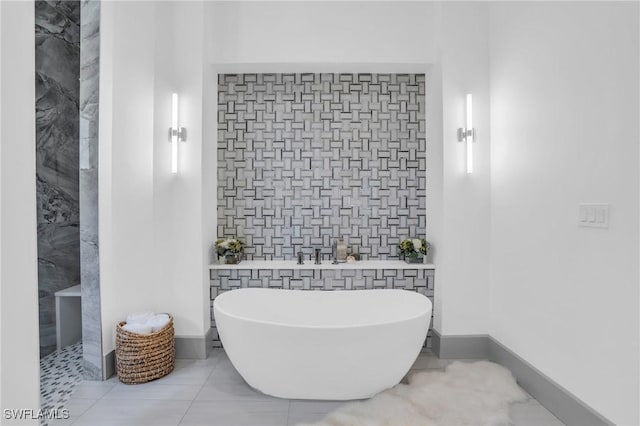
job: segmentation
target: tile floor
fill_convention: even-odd
[[[41,408],[46,411],[51,410],[61,409],[65,406],[71,395],[75,386],[82,381],[82,343],[77,343],[49,354],[40,360],[40,382]]]
[[[235,370],[222,350],[215,350],[207,360],[178,360],[175,371],[164,378],[143,385],[123,385],[115,377],[105,382],[84,381],[78,384],[67,406],[71,415],[69,419],[52,421],[50,425],[98,426],[109,425],[141,426],[184,425],[201,426],[230,425],[294,425],[300,422],[311,422],[319,420],[343,402],[287,400],[266,396],[250,388]],[[512,418],[516,426],[554,426],[563,424],[532,397],[529,401],[512,405]],[[432,369],[442,369],[448,364],[448,360],[440,360],[430,352],[423,352],[413,366],[413,370]]]

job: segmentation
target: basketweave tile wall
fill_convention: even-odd
[[[353,290],[382,289],[386,288],[411,290],[427,296],[434,305],[434,271],[422,269],[404,269],[328,270],[282,269],[278,270],[264,269],[249,270],[245,269],[219,269],[210,271],[211,284],[210,289],[210,309],[213,340],[213,347],[221,347],[213,312],[213,300],[223,292],[240,288],[266,288],[312,290]],[[431,348],[432,331],[430,327],[424,346]],[[431,324],[433,324],[433,309]]]
[[[345,237],[351,248],[365,259],[397,258],[397,245],[402,238],[424,236],[425,224],[425,95],[424,74],[228,74],[219,76],[218,87],[218,236],[223,237],[239,237],[247,243],[245,253],[248,259],[292,259],[298,250],[310,256],[316,247],[321,247],[326,258],[336,237]],[[213,300],[222,292],[238,288],[255,287],[312,290],[354,290],[380,288],[400,288],[419,292],[433,300],[434,274],[432,270],[263,270],[212,270],[210,292],[213,347],[220,346],[213,313]],[[430,348],[431,330],[425,343]]]
[[[364,259],[398,258],[397,246],[400,240],[409,237],[425,237],[425,171],[425,74],[298,74],[220,74],[218,85],[218,237],[240,237],[246,244],[245,255],[247,259],[292,259],[297,251],[303,251],[309,257],[316,246],[322,248],[324,257],[328,258],[334,238],[344,237],[350,248]]]

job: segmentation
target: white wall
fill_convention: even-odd
[[[114,349],[115,325],[126,317],[127,312],[145,310],[165,311],[168,307],[164,302],[166,286],[157,279],[161,272],[155,253],[153,157],[154,143],[153,115],[154,111],[154,69],[155,35],[154,29],[155,4],[150,2],[103,2],[101,12],[101,21],[99,181],[99,219],[101,291],[103,338],[103,350],[105,354]]]
[[[215,238],[216,212],[216,71],[298,71],[305,69],[344,72],[410,72],[434,70],[428,78],[430,90],[444,94],[445,110],[431,102],[428,148],[435,156],[429,157],[428,184],[432,188],[444,188],[443,203],[431,198],[427,209],[443,205],[440,215],[445,234],[441,236],[430,222],[438,267],[435,329],[448,334],[486,333],[486,312],[482,304],[486,298],[488,251],[485,238],[488,204],[488,139],[477,147],[477,174],[471,178],[461,173],[464,162],[464,149],[452,139],[464,119],[461,102],[466,91],[473,90],[478,104],[477,121],[480,134],[488,135],[486,66],[478,58],[486,58],[485,6],[468,4],[438,6],[432,3],[379,3],[343,2],[339,3],[243,2],[107,2],[102,13],[101,37],[100,198],[101,280],[103,312],[103,346],[105,354],[113,349],[114,326],[131,310],[152,309],[174,313],[177,336],[201,336],[209,327],[209,247]],[[169,172],[169,145],[166,139],[170,107],[170,92],[179,91],[181,124],[188,128],[188,141],[180,146],[180,173],[173,177]],[[441,139],[442,121],[448,126],[444,148]],[[474,265],[473,273],[456,266],[462,263]],[[474,205],[475,216],[468,215],[462,207]],[[444,154],[444,169],[437,172],[438,160]],[[453,254],[438,258],[438,250],[446,250]],[[478,244],[468,243],[468,231]],[[466,19],[469,24],[461,28],[458,20]]]
[[[174,42],[173,25],[173,2],[155,2],[154,28],[150,29],[154,34],[154,44],[153,51],[155,55],[154,61],[153,116],[154,145],[153,154],[153,203],[154,253],[155,285],[163,294],[172,298],[175,290],[171,284],[175,281],[176,273],[174,258],[176,231],[173,225],[174,214],[172,204],[174,180],[178,177],[170,172],[171,156],[171,151],[168,139],[168,128],[171,122],[171,95],[176,90],[173,85],[175,71],[173,66]],[[182,326],[183,323],[172,303],[161,310],[171,312],[175,320],[175,327]]]
[[[2,211],[2,205],[3,203],[1,195],[0,198],[0,286],[2,282]],[[2,340],[0,336],[0,409],[5,406],[2,403],[2,368]],[[0,166],[2,163],[2,119],[2,104],[0,101]],[[2,49],[0,51],[0,99],[2,99],[2,65],[3,59],[1,55]],[[2,317],[2,292],[0,289],[0,320]],[[0,26],[0,49],[1,49],[3,36]],[[2,8],[0,5],[0,25],[2,21]],[[0,190],[2,187],[2,175],[0,172]]]
[[[490,37],[492,168],[491,236],[492,242],[491,335],[618,425],[637,425],[640,421],[638,410],[639,310],[638,303],[639,132],[638,79],[639,74],[638,3],[576,2],[557,3],[494,3],[490,7]],[[582,202],[611,203],[611,222],[608,230],[577,227],[578,204]]]
[[[170,18],[173,24],[173,53],[172,57],[173,75],[170,87],[180,95],[180,126],[187,128],[187,141],[180,144],[179,173],[170,177],[171,200],[168,209],[171,213],[171,225],[174,233],[172,259],[176,271],[172,285],[172,308],[176,313],[176,334],[183,336],[203,336],[210,327],[208,264],[207,248],[212,242],[205,237],[202,223],[211,221],[211,217],[203,218],[203,118],[203,54],[204,50],[203,17],[204,4],[200,2],[172,2]],[[168,121],[164,120],[156,125],[158,135],[166,135]],[[168,162],[155,165],[161,174],[166,174]],[[162,142],[159,147],[168,154],[168,143]],[[167,92],[157,91],[156,95],[166,99]]]
[[[452,4],[429,2],[217,2],[206,5],[206,62],[212,64],[215,72],[299,72],[303,70],[333,72],[427,72],[427,186],[429,190],[427,204],[427,237],[434,245],[433,259],[437,265],[435,316],[434,327],[443,334],[483,334],[488,332],[489,240],[489,188],[488,55],[486,22],[487,6],[473,2]],[[476,105],[476,126],[481,136],[476,147],[476,173],[471,176],[464,175],[464,147],[456,142],[456,129],[464,124],[464,95],[469,91],[474,92]],[[213,175],[203,190],[203,197],[214,204],[216,195],[215,180]],[[205,157],[205,171],[216,168],[214,153]],[[205,85],[208,95],[214,94],[215,78],[206,78]],[[207,141],[215,139],[215,129],[210,122],[204,136]],[[214,114],[209,112],[204,115],[215,122]],[[463,264],[471,267],[459,268]]]
[[[202,127],[202,145],[201,160],[202,180],[201,185],[202,215],[201,234],[203,239],[201,243],[201,254],[204,259],[204,265],[208,265],[214,261],[211,251],[211,245],[217,238],[217,196],[211,197],[213,193],[217,194],[217,167],[211,167],[212,163],[217,165],[217,119],[210,119],[210,117],[217,116],[217,74],[213,67],[207,59],[207,52],[211,51],[216,40],[213,34],[216,29],[213,25],[203,24],[203,65],[202,85],[203,90]],[[203,295],[208,307],[210,304],[210,276],[208,268],[202,268],[202,279],[205,290]],[[211,2],[205,2],[203,10],[203,22],[209,22],[214,12],[215,3]],[[210,308],[206,313],[208,325],[210,323]]]
[[[101,121],[102,172],[110,174],[100,186],[107,216],[101,219],[101,250],[109,249],[102,260],[105,339],[112,339],[112,326],[131,309],[167,309],[176,315],[178,335],[198,335],[208,328],[208,247],[215,237],[215,149],[216,71],[388,71],[403,65],[428,70],[428,138],[428,237],[433,243],[437,274],[436,329],[443,334],[490,334],[613,420],[634,419],[628,408],[634,382],[621,376],[623,367],[638,376],[630,360],[638,355],[637,341],[624,336],[637,335],[638,186],[637,149],[637,100],[625,94],[637,92],[637,50],[637,35],[624,30],[637,23],[637,13],[616,12],[625,6],[568,4],[486,3],[217,2],[176,4],[104,3],[101,85]],[[181,113],[189,130],[189,141],[181,146],[181,175],[168,177],[168,145],[166,138],[170,91],[181,92]],[[464,146],[455,141],[455,130],[464,122],[464,94],[473,93],[477,137],[474,175],[464,174]],[[610,231],[577,229],[577,204],[581,201],[612,203],[612,225]],[[610,401],[604,395],[607,386],[593,386],[589,383],[605,383],[626,388],[625,397]],[[620,348],[621,363],[603,362],[606,350]],[[603,292],[616,304],[603,304]]]
[[[429,262],[433,263],[438,262],[443,258],[440,254],[444,243],[443,228],[444,215],[443,208],[443,149],[442,138],[443,132],[442,125],[443,119],[442,102],[443,98],[442,81],[442,65],[438,63],[428,67],[425,78],[426,138],[426,235],[431,247],[427,257]],[[432,327],[442,334],[442,327],[443,289],[441,283],[441,271],[437,265],[436,278],[436,289],[434,293],[434,305],[433,310],[434,314]]]
[[[176,336],[184,337],[203,336],[209,327],[208,281],[204,278],[208,261],[203,258],[201,167],[202,136],[202,37],[203,4],[198,2],[181,2],[178,8],[174,2],[143,2],[104,2],[102,9],[101,35],[100,162],[100,222],[101,288],[103,324],[103,350],[105,355],[114,349],[114,328],[129,312],[147,310],[170,313],[174,316]],[[170,172],[170,146],[167,135],[171,120],[171,95],[174,91],[180,94],[180,125],[188,128],[188,141],[180,144],[179,173],[175,175]]]
[[[436,215],[438,229],[435,243],[436,285],[442,315],[440,324],[436,323],[436,328],[442,335],[467,335],[488,333],[488,326],[490,239],[489,231],[490,217],[490,175],[489,82],[487,24],[487,5],[483,2],[451,2],[442,4],[439,22],[438,43],[440,50],[439,64],[442,75],[442,148],[442,178],[432,185],[441,186],[441,199],[434,203],[442,209],[440,218]],[[474,172],[466,175],[466,146],[457,141],[456,129],[465,125],[465,98],[467,93],[473,94],[474,126],[477,132],[477,138],[474,144]],[[428,200],[433,195],[428,192]],[[431,219],[428,213],[427,222]]]
[[[33,2],[4,2],[0,3],[0,226],[0,322],[1,326],[0,365],[0,409],[31,409],[36,410],[40,408],[37,272],[35,154],[35,14]],[[3,411],[2,424],[38,424],[37,420],[13,421],[5,419]]]
[[[210,14],[206,22],[212,29],[211,36],[214,42],[209,45],[208,60],[217,63],[239,64],[244,63],[401,63],[432,63],[437,50],[430,35],[433,31],[433,3],[354,2],[219,2],[208,8]]]

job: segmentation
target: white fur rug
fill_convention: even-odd
[[[499,365],[488,361],[481,361],[470,363],[456,361],[450,364],[445,371],[425,371],[412,374],[408,379],[408,384],[400,384],[365,401],[348,403],[330,413],[314,426],[446,426],[462,425],[477,426],[509,425],[511,421],[509,414],[509,403],[527,400],[528,396],[516,383],[510,371]]]

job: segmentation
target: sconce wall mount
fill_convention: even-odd
[[[466,142],[469,137],[473,143],[475,140],[475,129],[459,128],[458,129],[457,133],[458,137],[458,141],[461,142]]]
[[[168,137],[170,143],[175,136],[179,142],[186,142],[187,138],[187,130],[184,126],[179,128],[169,128]]]

